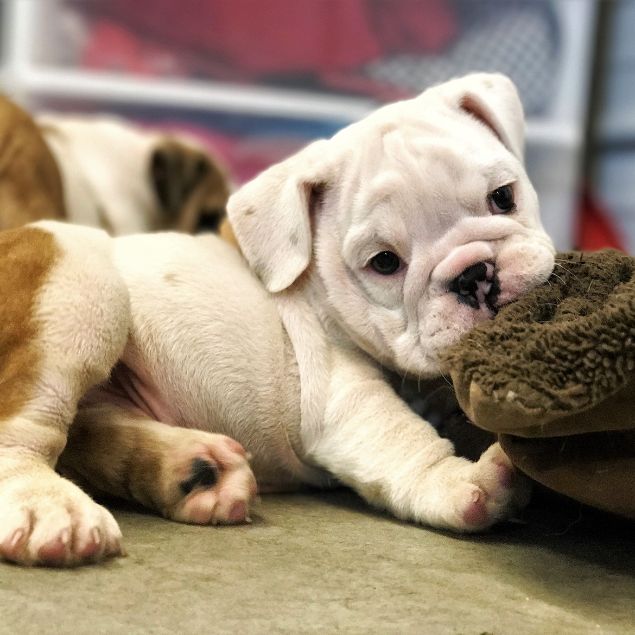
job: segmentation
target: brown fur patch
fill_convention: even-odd
[[[69,431],[68,442],[59,459],[56,469],[63,475],[94,495],[107,494],[135,501],[164,513],[167,498],[183,495],[175,488],[169,488],[174,475],[165,469],[168,458],[176,453],[171,437],[165,435],[171,428],[166,425],[109,404],[103,404],[85,408],[80,408]]]
[[[209,154],[191,147],[171,137],[166,137],[154,150],[150,164],[151,179],[164,215],[164,228],[193,233],[202,225],[217,231],[218,226],[225,216],[225,209],[229,194],[229,181],[226,170],[217,159]]]
[[[40,363],[41,354],[37,347],[38,324],[34,318],[35,304],[38,294],[59,254],[53,235],[39,228],[27,227],[0,232],[0,422],[14,415],[22,408],[30,397]]]
[[[173,284],[177,284],[179,281],[177,274],[170,272],[164,274],[163,278],[166,283]]]
[[[6,98],[0,96],[0,230],[18,227],[30,222],[47,218],[54,219],[64,219],[65,210],[61,177],[54,158],[35,123],[29,115]]]
[[[158,488],[160,473],[160,462],[157,448],[145,447],[143,423],[146,418],[106,404],[85,408],[80,408],[69,431],[67,444],[59,459],[56,469],[63,475],[94,495],[105,493],[131,500],[137,500],[153,508],[152,501],[143,496],[139,500],[139,490]]]

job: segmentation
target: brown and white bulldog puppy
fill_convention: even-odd
[[[523,114],[513,83],[501,75],[477,74],[436,86],[414,99],[386,106],[327,140],[318,141],[254,179],[231,198],[228,213],[244,256],[215,236],[190,236],[172,233],[111,238],[98,230],[48,222],[1,234],[0,287],[8,301],[1,305],[2,335],[0,434],[0,555],[23,564],[69,565],[95,561],[121,552],[121,534],[111,514],[53,468],[91,489],[133,499],[175,520],[198,523],[247,521],[256,481],[261,492],[344,482],[372,504],[404,520],[459,531],[480,531],[514,512],[518,491],[510,463],[496,443],[475,462],[454,456],[452,445],[406,406],[384,378],[383,366],[414,377],[437,376],[439,352],[479,322],[491,318],[499,307],[548,278],[554,263],[554,249],[540,222],[537,197],[523,167]]]
[[[50,114],[37,117],[36,121],[57,162],[63,181],[67,221],[102,228],[113,236],[162,230],[175,230],[190,233],[201,230],[217,231],[223,218],[231,187],[227,171],[216,158],[194,140],[184,135],[172,135],[144,129],[116,117]]]
[[[42,115],[35,120],[29,114],[5,97],[0,96],[0,229],[9,229],[42,219],[56,219],[103,228],[113,235],[162,230],[175,230],[190,233],[201,230],[218,232],[225,215],[225,209],[231,186],[227,171],[215,157],[189,137],[145,130],[131,123],[111,117],[92,116]]]

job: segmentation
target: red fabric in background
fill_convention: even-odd
[[[243,80],[265,75],[282,75],[286,73],[330,73],[351,70],[388,53],[405,52],[428,52],[442,49],[455,39],[458,28],[451,4],[444,0],[269,0],[150,0],[139,2],[127,0],[95,0],[90,3],[79,3],[82,12],[130,31],[131,38],[140,37],[145,46],[160,47],[167,53],[182,55],[191,71],[205,72],[207,66]],[[108,46],[92,47],[87,63],[97,65],[96,51],[108,55]]]
[[[593,251],[607,247],[612,247],[625,251],[625,247],[616,228],[612,222],[608,213],[588,190],[582,197],[575,241],[577,249]]]
[[[149,2],[131,2],[127,0],[98,0],[83,6],[84,10],[111,18],[146,38],[151,38],[165,46],[189,52],[216,56],[216,60],[240,69],[246,74],[264,74],[320,68],[330,70],[336,68],[352,68],[379,54],[378,44],[370,32],[362,0],[330,0],[306,2],[295,0],[155,0]]]
[[[180,76],[187,75],[189,71],[187,58],[175,55],[168,50],[137,37],[127,29],[110,20],[101,19],[95,22],[92,28],[90,37],[82,53],[82,66],[111,71],[118,71],[136,74],[159,76]]]
[[[441,51],[455,40],[459,34],[459,27],[452,3],[446,0],[374,0],[368,3],[368,14],[383,55],[402,53],[413,53],[418,54],[435,53]]]

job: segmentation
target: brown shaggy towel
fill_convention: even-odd
[[[493,321],[481,324],[463,338],[444,358],[444,371],[451,375],[460,405],[475,424],[489,431],[515,436],[503,436],[500,441],[518,467],[546,485],[584,502],[635,518],[635,259],[611,249],[595,253],[570,252],[558,255],[555,271],[547,283],[501,310]]]

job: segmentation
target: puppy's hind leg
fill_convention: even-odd
[[[123,351],[127,337],[130,315],[127,291],[110,260],[110,239],[101,231],[47,222],[0,233],[0,412],[0,557],[17,563],[69,566],[120,553],[120,531],[113,517],[74,484],[56,474],[53,468],[66,442],[67,431],[75,413],[78,401],[92,385],[104,380]]]
[[[70,478],[96,492],[109,494],[135,501],[173,520],[195,524],[233,524],[248,521],[249,506],[256,492],[256,481],[248,463],[245,451],[240,444],[227,436],[167,425],[114,404],[104,403],[81,408],[70,431],[68,443],[60,458],[58,469]]]

